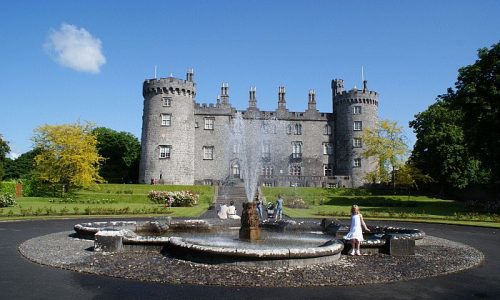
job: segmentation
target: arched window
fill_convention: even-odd
[[[302,125],[298,123],[296,123],[295,126],[295,135],[301,135],[302,133]]]

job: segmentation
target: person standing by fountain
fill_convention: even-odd
[[[257,194],[256,199],[256,204],[257,212],[259,216],[260,219],[263,219],[263,202],[258,196]]]
[[[283,201],[282,197],[278,193],[278,198],[276,203],[276,207],[275,220],[280,220],[282,219]]]
[[[364,221],[359,209],[358,205],[352,205],[351,212],[351,223],[350,230],[343,239],[350,240],[352,247],[351,252],[350,250],[349,255],[361,255],[360,250],[360,244],[364,239],[362,230],[362,226],[367,232],[370,232]]]

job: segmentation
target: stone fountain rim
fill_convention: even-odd
[[[313,258],[338,254],[343,250],[343,243],[338,240],[331,240],[323,245],[315,246],[317,247],[297,248],[264,249],[255,249],[232,247],[227,247],[203,245],[188,242],[185,238],[172,236],[168,243],[174,247],[187,251],[201,253],[205,253],[210,255],[225,256],[237,258],[241,258],[274,259]]]

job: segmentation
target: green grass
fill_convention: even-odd
[[[209,186],[177,186],[155,185],[107,184],[102,184],[91,190],[82,190],[62,198],[40,197],[22,197],[16,199],[17,205],[12,207],[0,208],[0,218],[30,217],[67,216],[125,215],[129,214],[138,215],[155,215],[164,214],[179,217],[195,217],[200,215],[208,209],[213,197],[213,188]],[[189,190],[199,194],[198,204],[193,207],[175,207],[169,208],[162,205],[152,203],[147,197],[148,192],[152,190],[163,190],[172,191]]]
[[[485,226],[500,228],[500,215],[481,213],[472,213],[465,211],[463,203],[458,201],[433,198],[424,196],[392,195],[384,195],[377,191],[375,192],[367,190],[307,188],[273,188],[269,187],[262,189],[267,201],[274,201],[280,193],[284,199],[284,213],[293,218],[323,218],[328,217],[349,218],[351,206],[356,203],[360,208],[363,215],[366,219],[391,220],[410,220],[420,222],[429,222]],[[286,207],[287,199],[302,198],[309,207],[305,209]]]
[[[104,216],[108,217],[131,216],[148,216],[169,215],[175,217],[197,217],[204,213],[211,204],[214,191],[212,186],[184,186],[113,184],[101,184],[90,190],[82,190],[63,198],[37,197],[23,197],[16,199],[17,205],[12,207],[0,208],[0,220],[44,218],[76,217],[89,216],[95,217]],[[319,218],[332,217],[344,219],[350,218],[350,209],[353,204],[359,205],[364,217],[368,220],[386,220],[443,223],[493,227],[500,228],[500,217],[496,215],[483,213],[472,213],[465,211],[463,202],[420,196],[396,195],[388,195],[381,192],[362,189],[287,188],[263,188],[263,192],[268,202],[275,201],[278,194],[282,195],[285,201],[284,213],[293,218]],[[178,207],[168,208],[163,205],[153,204],[146,196],[152,190],[163,190],[172,191],[189,190],[200,195],[197,206],[192,207]],[[305,209],[287,207],[287,199],[302,198],[309,207]]]

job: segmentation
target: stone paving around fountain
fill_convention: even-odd
[[[381,254],[366,256],[342,256],[337,262],[323,263],[300,267],[270,267],[265,264],[249,267],[229,265],[205,264],[182,260],[164,255],[158,251],[143,251],[139,252],[129,251],[115,253],[90,251],[94,241],[74,238],[71,232],[61,232],[38,237],[22,243],[19,249],[24,256],[37,263],[80,272],[146,281],[180,284],[190,284],[236,286],[275,287],[297,287],[351,285],[391,282],[448,274],[476,266],[484,259],[482,253],[466,245],[435,237],[428,237],[418,242],[415,256],[395,257]]]
[[[226,266],[191,264],[155,254],[134,255],[130,265],[127,257],[101,253],[97,256],[85,247],[91,247],[93,241],[81,240],[70,243],[73,239],[61,232],[62,243],[55,243],[45,235],[59,232],[77,223],[97,221],[91,219],[79,220],[57,220],[0,222],[0,241],[2,249],[0,280],[0,288],[4,299],[66,299],[70,294],[72,299],[154,299],[176,298],[203,299],[242,299],[250,297],[260,299],[330,299],[334,298],[405,299],[496,299],[500,294],[500,260],[499,254],[500,240],[497,229],[453,225],[391,222],[393,226],[422,228],[429,235],[418,243],[413,269],[407,264],[401,265],[407,258],[381,256],[386,264],[379,266],[372,261],[378,257],[367,256],[357,257],[342,256],[336,268],[329,265],[321,265],[316,268],[294,268],[290,269],[261,267],[257,269],[226,268]],[[382,282],[385,277],[403,278],[420,273],[441,271],[453,264],[459,267],[462,259],[468,260],[484,252],[484,261],[469,269],[441,276],[428,277],[417,280],[401,280],[386,284],[375,284],[359,285],[369,279],[373,282]],[[322,285],[322,288],[288,288],[279,284],[280,279],[291,283],[290,278]],[[18,251],[37,253],[39,259],[52,260],[57,268],[41,266],[25,259]],[[435,236],[455,241],[450,244],[442,244],[440,239],[436,245],[428,244],[427,250],[437,255],[420,256],[421,243],[430,241]],[[481,251],[466,252],[472,247],[457,248],[464,256],[452,256],[458,252],[449,247],[454,243],[471,245]],[[105,276],[105,272],[116,272],[115,276],[138,278],[142,276],[145,280],[125,280],[113,277],[91,275],[97,273]],[[329,282],[329,278],[345,285],[340,288]],[[384,225],[388,222],[370,221],[370,225]],[[80,252],[67,248],[75,246],[80,242]],[[199,282],[194,285],[178,284],[182,282]],[[172,282],[175,284],[163,284],[152,282]],[[70,268],[77,271],[61,270]],[[108,265],[113,268],[106,271]]]

